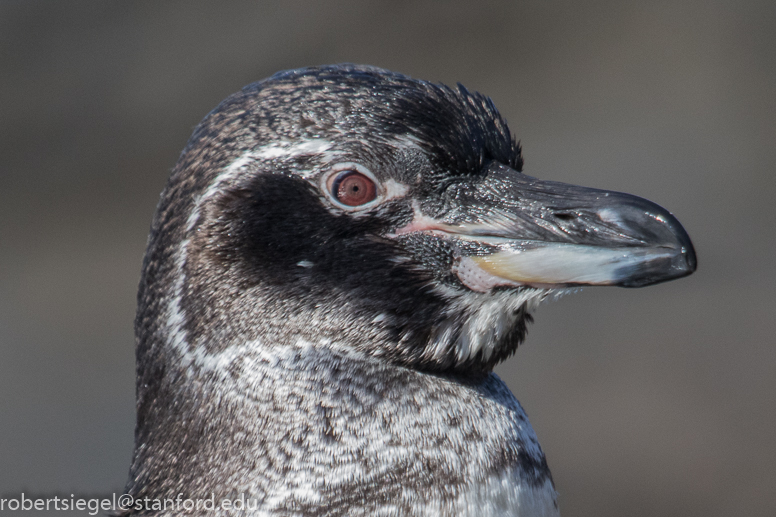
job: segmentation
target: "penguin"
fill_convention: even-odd
[[[640,287],[686,276],[696,270],[697,258],[688,234],[671,212],[637,196],[538,179],[524,174],[521,147],[490,99],[463,87],[431,83],[375,67],[345,64],[284,71],[250,85],[223,101],[195,129],[172,172],[153,219],[139,287],[136,332],[137,415],[134,452],[125,493],[131,502],[120,515],[180,515],[174,501],[190,500],[189,515],[225,515],[241,501],[240,514],[254,516],[559,516],[557,495],[547,461],[521,405],[492,368],[515,352],[540,301],[589,285]]]

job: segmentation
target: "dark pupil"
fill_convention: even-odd
[[[344,204],[351,206],[356,206],[367,203],[376,197],[376,193],[374,184],[371,179],[357,172],[351,171],[343,174],[336,181],[333,189],[338,200]]]

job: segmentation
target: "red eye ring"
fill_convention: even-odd
[[[329,191],[334,199],[346,206],[355,207],[366,204],[374,200],[377,196],[377,188],[373,180],[369,177],[356,170],[347,169],[329,179],[328,184]]]

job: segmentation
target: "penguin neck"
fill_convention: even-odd
[[[306,501],[313,507],[321,503],[315,497],[334,497],[351,505],[384,499],[364,495],[372,487],[380,487],[381,494],[397,498],[408,489],[434,508],[452,508],[463,503],[451,494],[468,494],[496,483],[518,493],[515,482],[552,495],[551,478],[541,449],[520,405],[502,381],[493,373],[477,380],[430,374],[383,362],[374,357],[342,349],[330,343],[310,343],[300,340],[290,344],[248,343],[216,353],[169,354],[167,373],[142,398],[146,410],[138,412],[137,442],[128,491],[136,497],[174,497],[180,492],[192,498],[203,496],[233,497],[237,487],[269,509]],[[278,486],[286,487],[288,493],[276,494]]]

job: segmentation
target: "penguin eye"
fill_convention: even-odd
[[[367,176],[355,170],[345,170],[329,179],[329,183],[328,188],[333,198],[344,205],[354,207],[363,205],[373,200],[377,197],[377,189],[373,180]]]

